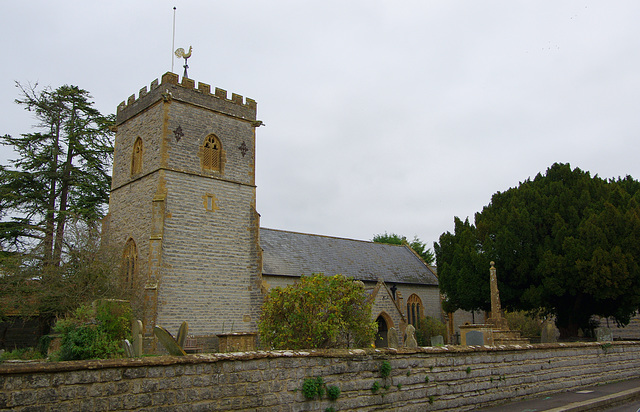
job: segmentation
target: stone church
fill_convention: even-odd
[[[222,339],[231,335],[255,337],[263,298],[270,288],[292,283],[302,275],[317,273],[347,275],[364,282],[373,304],[373,316],[379,325],[378,345],[385,346],[388,328],[394,327],[401,337],[407,324],[417,324],[421,316],[430,315],[443,321],[436,273],[408,247],[261,228],[256,205],[255,165],[256,130],[262,123],[256,119],[257,105],[254,100],[217,88],[171,73],[166,73],[117,107],[112,186],[108,213],[104,223],[104,241],[122,257],[122,281],[136,293],[134,305],[143,322],[145,336],[154,351],[153,326],[160,325],[175,333],[182,321],[188,321],[191,340],[199,350],[218,350]]]

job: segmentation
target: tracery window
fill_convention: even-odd
[[[138,272],[138,255],[137,248],[135,242],[132,238],[128,238],[130,239],[126,242],[123,254],[122,269],[122,279],[125,286],[134,287],[134,280]]]
[[[206,137],[202,147],[202,165],[203,169],[214,171],[221,171],[221,155],[222,149],[220,141],[215,135],[211,134]]]
[[[143,144],[142,140],[139,136],[135,142],[133,148],[131,167],[131,174],[134,175],[142,172],[142,164]]]
[[[413,293],[407,300],[407,319],[408,323],[413,325],[414,327],[419,328],[420,318],[424,316],[424,311],[420,297]]]

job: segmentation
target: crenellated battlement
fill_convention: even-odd
[[[241,95],[232,92],[230,99],[226,90],[216,87],[212,93],[210,85],[199,81],[196,88],[196,82],[192,79],[183,77],[181,82],[178,75],[174,73],[168,72],[161,77],[160,82],[157,78],[151,83],[148,90],[146,86],[140,89],[137,98],[134,93],[127,100],[120,103],[117,108],[117,117],[119,118],[131,109],[135,110],[133,107],[150,95],[163,95],[163,98],[175,98],[173,91],[195,91],[201,95],[199,99],[212,99],[217,100],[225,105],[231,104],[241,111],[240,117],[251,119],[255,119],[255,114],[257,110],[257,104],[255,100],[249,98],[245,98]]]

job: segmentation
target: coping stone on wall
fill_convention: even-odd
[[[491,352],[524,351],[531,349],[556,349],[602,347],[602,342],[568,342],[564,343],[514,345],[488,346],[460,346],[426,347],[390,349],[386,348],[364,349],[300,350],[302,351],[284,350],[226,353],[196,354],[178,357],[166,356],[96,360],[57,362],[16,362],[6,361],[0,365],[0,376],[4,374],[20,374],[24,373],[85,370],[117,368],[122,367],[164,366],[168,365],[213,363],[229,360],[245,360],[269,358],[299,357],[355,358],[362,357],[383,358],[393,353],[398,354],[427,353],[426,354]],[[630,341],[628,342],[614,342],[614,346],[635,345],[639,343]]]

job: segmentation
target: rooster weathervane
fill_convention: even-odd
[[[184,58],[185,63],[183,67],[184,67],[184,72],[183,76],[184,78],[188,78],[187,70],[188,68],[187,60],[190,56],[191,58],[192,50],[192,46],[189,46],[189,50],[187,53],[183,48],[179,48],[175,51],[175,55],[179,58]]]

